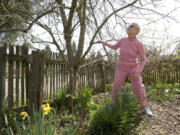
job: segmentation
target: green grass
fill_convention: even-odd
[[[145,87],[146,91],[147,97],[148,98],[155,101],[162,102],[171,101],[175,100],[176,95],[177,96],[180,96],[180,83],[177,83],[173,84],[158,82],[160,83],[158,83],[148,86]]]

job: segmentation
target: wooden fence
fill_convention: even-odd
[[[29,105],[33,103],[36,104],[40,104],[44,100],[52,99],[59,90],[67,88],[69,81],[69,74],[67,70],[66,66],[63,61],[59,60],[59,56],[57,53],[37,51],[30,52],[28,48],[24,46],[20,47],[21,46],[10,46],[4,45],[6,46],[0,47],[0,111],[3,104],[7,101],[9,108],[16,108]],[[88,61],[83,64],[87,65],[81,67],[77,83],[79,88],[87,86],[94,88],[105,89],[105,83],[111,83],[113,79],[113,70],[112,66],[110,67],[103,66],[103,62],[92,63],[92,61]]]
[[[162,81],[160,82],[169,83],[180,83],[180,59],[173,59],[171,60],[163,60],[155,62],[150,62],[146,64],[142,74],[143,78],[143,81],[146,83],[156,83]]]
[[[67,88],[69,81],[69,74],[66,66],[63,61],[60,61],[59,54],[50,52],[34,51],[31,53],[27,47],[23,46],[9,46],[5,45],[4,47],[0,47],[0,110],[2,109],[2,105],[4,104],[6,99],[10,108],[15,108],[25,106],[32,103],[37,104],[41,104],[42,100],[47,100],[52,99],[59,90]],[[115,64],[110,64],[105,61],[92,62],[94,61],[90,60],[83,63],[86,65],[81,67],[77,82],[79,88],[87,86],[101,90],[104,90],[106,84],[112,83],[114,78]],[[144,69],[142,74],[144,83],[152,83],[160,81],[167,82],[180,82],[180,60],[169,60],[165,61],[162,61],[158,63],[147,63]]]
[[[28,59],[28,50],[26,49],[28,48],[16,46],[14,49],[14,46],[5,46],[0,48],[0,75],[1,73],[0,80],[0,102],[1,106],[5,101],[7,97],[7,101],[8,105],[10,108],[14,106],[19,107],[17,106],[22,106],[26,105],[26,101],[25,101],[28,95],[27,92],[27,86],[26,86],[28,79],[25,79],[29,77],[28,76],[29,66],[27,61]]]

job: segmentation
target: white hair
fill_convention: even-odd
[[[138,31],[140,31],[140,27],[139,24],[138,24],[134,22],[132,23],[127,27],[133,26],[132,25],[138,29]]]

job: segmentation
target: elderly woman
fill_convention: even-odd
[[[133,92],[137,98],[143,109],[148,116],[153,116],[153,114],[149,108],[147,103],[145,90],[142,81],[141,73],[146,63],[146,57],[144,47],[142,43],[136,38],[136,35],[140,32],[140,28],[138,24],[137,23],[133,23],[128,26],[127,31],[128,37],[122,38],[114,45],[112,45],[102,41],[98,41],[98,43],[100,43],[114,50],[118,50],[116,49],[120,48],[120,55],[118,60],[116,64],[116,68],[115,72],[113,85],[111,97],[111,104],[115,103],[115,99],[116,95],[118,95],[120,91],[123,86],[125,80],[127,76],[129,76],[131,81],[132,85]],[[140,62],[138,65],[137,57],[140,56]]]

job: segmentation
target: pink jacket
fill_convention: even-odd
[[[128,71],[132,69],[135,69],[135,71],[140,73],[142,72],[144,67],[146,63],[146,57],[144,47],[142,43],[135,38],[136,39],[131,39],[127,37],[128,38],[122,38],[114,45],[110,45],[112,44],[105,43],[105,45],[114,50],[118,50],[116,49],[120,48],[120,55],[118,60],[116,64],[120,70]],[[138,61],[137,57],[140,56],[140,62],[138,65]]]

